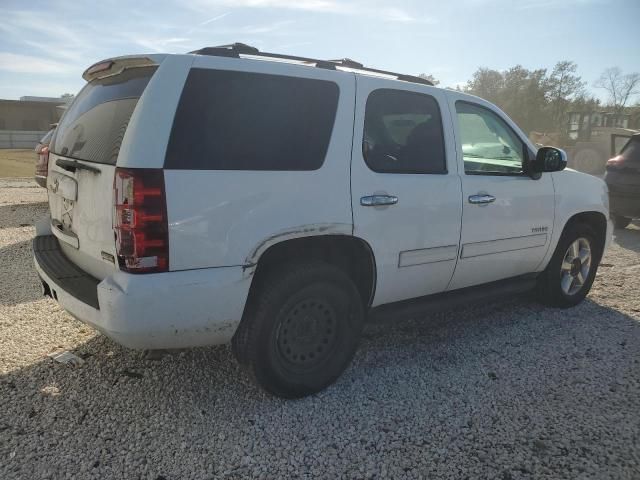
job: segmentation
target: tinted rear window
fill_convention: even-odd
[[[204,69],[192,69],[187,79],[177,110],[167,150],[165,169],[236,170],[314,170],[320,168],[326,155],[336,114],[339,92],[338,86],[334,82],[274,75]]]
[[[81,160],[115,165],[123,137],[134,109],[156,68],[157,67],[129,68],[118,75],[95,80],[87,84],[78,95],[56,129],[53,152],[57,154]]]

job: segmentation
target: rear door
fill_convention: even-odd
[[[152,66],[137,67],[129,60],[127,68],[117,69],[114,62],[108,76],[90,81],[78,95],[60,122],[51,145],[47,186],[53,234],[57,237],[66,255],[81,268],[98,278],[103,278],[117,268],[115,262],[115,244],[112,226],[112,193],[115,168],[123,138],[132,115],[140,98],[156,69]]]
[[[461,188],[455,160],[455,148],[445,96],[441,90],[417,84],[395,82],[373,77],[357,76],[356,110],[352,159],[352,205],[354,220],[354,235],[365,239],[372,248],[376,258],[377,280],[374,305],[427,295],[445,290],[454,271],[459,245],[461,210]]]

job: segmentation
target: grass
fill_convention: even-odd
[[[36,155],[33,149],[0,149],[0,178],[15,177],[33,177],[35,170]]]

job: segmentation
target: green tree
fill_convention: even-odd
[[[572,102],[578,98],[585,96],[585,83],[577,73],[578,65],[571,61],[565,60],[557,63],[554,67],[548,80],[549,94],[549,101],[553,126],[557,129],[563,128],[566,118],[566,114],[572,107]]]
[[[473,78],[466,83],[465,91],[481,97],[497,105],[503,110],[527,133],[536,130],[549,131],[548,91],[549,87],[545,69],[530,70],[518,65],[502,72],[486,68],[480,68],[473,74]]]
[[[472,79],[468,81],[464,91],[476,95],[498,105],[501,99],[501,93],[504,87],[504,78],[501,72],[484,67],[480,67],[473,75]]]

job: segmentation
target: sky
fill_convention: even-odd
[[[0,0],[0,98],[13,99],[28,95],[51,96],[77,92],[84,85],[81,75],[85,68],[97,61],[114,56],[152,52],[183,53],[206,46],[243,42],[267,51],[325,59],[352,58],[368,66],[410,74],[431,73],[445,86],[463,85],[479,66],[501,70],[520,64],[527,68],[552,68],[556,62],[566,59],[576,62],[592,93],[606,101],[605,92],[593,88],[593,83],[605,68],[618,65],[626,73],[640,71],[640,0],[397,0],[393,1],[363,0],[210,0],[158,1]]]

